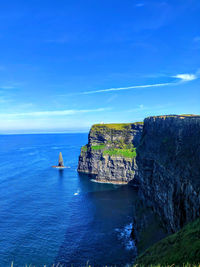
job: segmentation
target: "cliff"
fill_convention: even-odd
[[[101,124],[93,125],[89,133],[88,144],[81,149],[81,154],[79,158],[78,171],[92,175],[94,179],[101,182],[122,183],[127,183],[134,179],[138,184],[144,198],[153,208],[160,217],[168,231],[177,231],[186,223],[193,220],[199,216],[200,212],[200,116],[190,115],[170,115],[166,116],[149,117],[144,120],[144,125],[141,123],[119,124]]]
[[[163,220],[165,225],[169,231],[176,231],[182,227],[185,223],[195,219],[199,216],[200,208],[200,116],[190,115],[181,115],[179,116],[166,116],[150,117],[145,119],[142,137],[139,145],[137,149],[137,163],[138,167],[137,178],[140,184],[140,188],[144,195],[144,197],[150,201],[155,210]]]
[[[169,115],[165,116],[148,117],[144,120],[144,124],[140,123],[120,124],[102,124],[94,125],[90,131],[87,145],[82,147],[79,159],[78,171],[90,174],[98,181],[117,183],[127,183],[134,179],[138,183],[143,202],[149,206],[156,213],[168,232],[176,232],[182,228],[186,223],[193,221],[199,217],[200,213],[200,116],[192,115]],[[194,224],[190,224],[180,232],[162,241],[143,254],[138,259],[137,264],[171,263],[170,264],[178,262],[183,263],[188,259],[194,260],[199,250],[199,242],[197,242],[195,233],[199,234],[199,219]],[[151,217],[151,213],[141,212],[141,205],[135,204],[134,219],[132,235],[135,240],[139,241],[138,248],[142,251],[142,242],[147,239],[152,222]],[[185,253],[191,250],[192,255]],[[178,248],[182,249],[179,255]],[[179,258],[170,257],[174,255]],[[157,230],[157,227],[151,226]]]
[[[133,179],[136,171],[137,167],[135,159],[136,155],[136,148],[140,141],[141,133],[142,133],[143,123],[126,123],[124,124],[99,124],[93,125],[90,131],[88,139],[88,145],[81,147],[81,154],[79,158],[78,172],[83,173],[87,173],[93,176],[95,180],[100,182],[121,183],[127,183]]]

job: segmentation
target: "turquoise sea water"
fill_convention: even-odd
[[[130,239],[130,230],[133,213],[133,205],[136,194],[133,188],[126,186],[94,183],[85,175],[79,175],[76,170],[81,146],[87,143],[87,134],[36,134],[34,135],[0,135],[0,266],[8,267],[13,260],[15,266],[24,266],[31,263],[37,266],[48,265],[60,262],[67,266],[82,266],[88,262],[96,266],[100,266],[108,264],[123,266],[133,261],[136,251],[134,244]],[[62,152],[65,164],[68,168],[61,171],[50,167],[57,163],[60,150]]]

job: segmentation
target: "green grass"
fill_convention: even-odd
[[[178,232],[169,236],[166,238],[160,241],[151,247],[149,248],[136,259],[136,263],[138,267],[141,266],[150,266],[150,265],[154,266],[158,265],[165,266],[169,265],[178,266],[183,266],[183,264],[187,264],[184,266],[191,266],[188,264],[196,264],[200,262],[200,219],[193,222],[188,224],[184,227]]]
[[[199,115],[191,114],[181,114],[178,116],[189,117],[199,117]]]
[[[102,124],[95,124],[92,126],[92,130],[108,129],[115,130],[125,130],[123,129],[131,128],[131,125],[135,124],[135,125],[139,124],[143,124],[143,122],[136,122],[134,123],[118,123]]]
[[[121,156],[125,157],[130,158],[136,157],[136,150],[135,148],[129,149],[121,149],[111,148],[113,149],[108,149],[103,151],[103,155],[117,156]]]
[[[91,146],[91,149],[94,150],[99,150],[104,149],[106,145],[104,144],[100,144],[102,145],[95,145]]]
[[[99,145],[95,145],[91,146],[91,149],[94,150],[100,150],[106,147],[106,145],[105,144],[101,144]],[[88,148],[88,146],[86,145],[81,147],[81,151],[87,152]]]
[[[164,118],[175,117],[173,118],[178,117],[176,118],[185,117],[190,117],[199,118],[200,116],[200,115],[190,114],[181,114],[179,115],[173,114],[169,115],[166,115],[152,116],[146,118],[161,118],[166,119]]]

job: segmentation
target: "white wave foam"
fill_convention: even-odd
[[[73,194],[75,195],[79,195],[80,191],[79,189],[76,193]]]
[[[118,239],[120,240],[127,250],[136,250],[136,246],[134,240],[132,240],[131,235],[132,227],[132,223],[129,224],[125,226],[125,227],[121,229],[117,228],[115,230],[118,234]]]

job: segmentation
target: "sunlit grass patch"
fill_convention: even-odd
[[[91,149],[94,150],[100,150],[105,148],[105,144],[100,144],[102,145],[95,145],[91,146]]]
[[[144,124],[142,123],[144,122],[136,122],[134,123],[118,123],[102,124],[95,124],[93,125],[91,130],[104,130],[108,129],[113,130],[118,130],[131,129],[132,125]]]
[[[180,231],[165,238],[149,248],[136,259],[137,266],[151,266],[149,265],[156,266],[172,266],[182,266],[186,267],[193,266],[199,266],[200,258],[200,219],[197,220],[184,226]]]
[[[108,149],[103,151],[103,155],[117,156],[121,156],[125,157],[130,158],[136,157],[136,150],[135,148],[129,149],[121,149],[111,148],[113,149]]]

